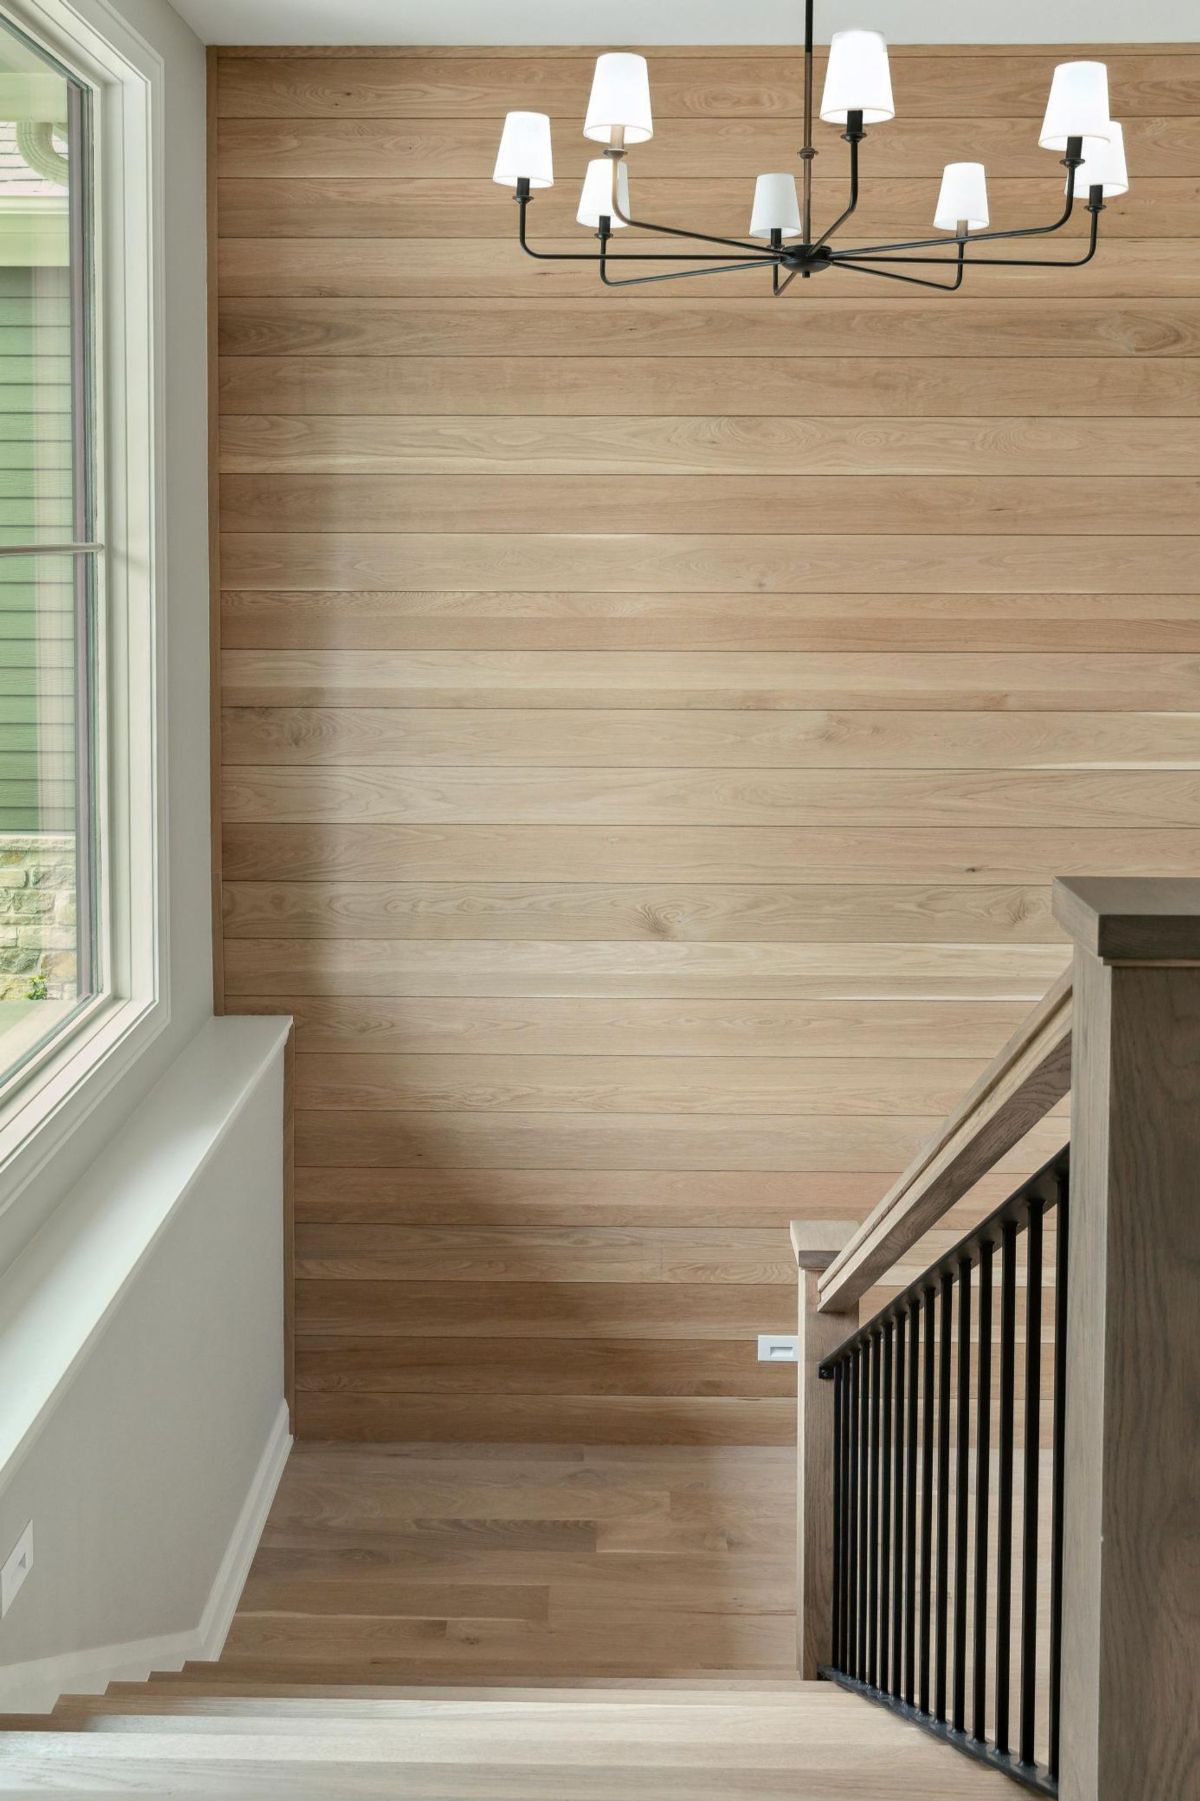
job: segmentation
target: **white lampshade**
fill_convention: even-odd
[[[653,134],[647,62],[644,56],[626,52],[603,53],[597,59],[583,133],[586,138],[607,144],[613,143],[613,129],[623,128],[625,145],[647,142]]]
[[[512,110],[506,116],[493,176],[494,182],[515,187],[519,179],[528,177],[532,189],[545,189],[553,186],[553,172],[550,121],[546,114]]]
[[[625,162],[615,163],[612,158],[604,157],[588,161],[577,216],[578,223],[596,229],[603,214],[609,216],[613,229],[621,229],[627,221],[616,216],[613,207],[612,171],[617,167],[617,194],[623,212],[628,215],[630,210],[628,171]]]
[[[982,230],[989,224],[989,213],[984,164],[975,162],[961,162],[947,165],[944,170],[934,220],[935,229],[955,231],[960,221],[965,221],[969,230]]]
[[[820,108],[821,120],[832,123],[846,123],[849,111],[861,111],[865,124],[882,123],[895,117],[886,41],[879,32],[855,29],[835,32],[831,38],[825,83]]]
[[[1127,192],[1129,186],[1122,125],[1118,122],[1110,121],[1110,141],[1089,140],[1085,160],[1075,171],[1075,198],[1086,200],[1091,185],[1101,185],[1105,199]]]
[[[1106,64],[1092,61],[1078,61],[1058,65],[1054,71],[1050,94],[1039,140],[1040,147],[1064,151],[1069,138],[1076,137],[1107,142],[1111,128]]]
[[[791,173],[760,174],[756,179],[749,233],[755,238],[769,239],[772,231],[778,228],[786,238],[799,236],[802,231],[795,178]]]

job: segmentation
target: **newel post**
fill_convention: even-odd
[[[819,1365],[857,1328],[859,1313],[857,1302],[848,1313],[819,1312],[818,1277],[828,1268],[855,1230],[855,1222],[792,1222],[791,1235],[799,1272],[797,1470],[797,1664],[803,1680],[816,1680],[819,1667],[832,1663],[834,1398],[834,1384],[818,1377]]]
[[[1200,1793],[1200,880],[1077,878],[1055,883],[1054,914],[1074,940],[1071,1202],[1067,1336],[1065,1530],[1060,1793],[1065,1801],[1187,1801]]]

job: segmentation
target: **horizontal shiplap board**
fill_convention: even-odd
[[[1037,999],[1065,968],[1069,953],[1063,945],[855,945],[505,942],[270,940],[229,940],[225,956],[228,993],[343,995],[573,996],[862,998]]]
[[[631,593],[657,588],[728,592],[740,586],[790,592],[809,566],[837,569],[849,593],[890,583],[894,592],[1025,592],[1036,588],[1059,593],[1193,593],[1196,586],[1197,536],[1181,533],[1160,536],[987,533],[945,535],[862,533],[800,535],[553,533],[294,532],[223,533],[222,577],[232,588],[369,590],[407,587],[472,591],[560,591],[581,579]],[[1200,513],[1177,522],[1191,529]]]
[[[950,1058],[897,1057],[833,1059],[804,1055],[803,1040],[794,1045],[796,1055],[750,1058],[621,1056],[451,1055],[301,1055],[297,1057],[295,1102],[301,1108],[524,1112],[709,1113],[777,1116],[842,1113],[852,1116],[947,1112],[982,1070],[982,1064]]]
[[[332,770],[236,767],[225,771],[224,816],[228,822],[376,822],[388,824],[647,824],[742,827],[763,825],[885,827],[954,825],[1100,828],[1135,825],[1200,827],[1200,771],[989,772],[752,770],[686,773],[656,770],[605,771],[584,769],[487,771],[406,766],[390,770],[348,767]]]
[[[942,1115],[870,1117],[808,1116],[770,1120],[731,1115],[422,1113],[406,1111],[296,1111],[296,1154],[299,1165],[387,1167],[399,1161],[445,1168],[578,1168],[707,1169],[735,1164],[744,1170],[902,1168],[939,1126]],[[1066,1136],[1065,1121],[1049,1119],[1029,1136],[1049,1159]]]
[[[222,56],[217,104],[221,118],[351,118],[485,120],[497,128],[507,108],[517,103],[574,119],[585,111],[595,61],[588,51],[454,54],[408,50],[393,54],[365,52],[344,65],[336,53],[294,52],[289,55]],[[956,47],[951,71],[944,55],[919,48],[893,47],[896,97],[902,116],[912,119],[1041,118],[1055,58],[1050,46],[1035,51],[982,51]],[[768,58],[722,46],[721,52],[655,51],[652,79],[653,106],[659,131],[668,119],[781,119],[792,123],[803,114],[802,58],[771,52]],[[1108,54],[1113,109],[1123,118],[1188,116],[1200,112],[1200,64],[1190,55],[1138,48]],[[886,149],[886,127],[869,141]],[[826,57],[818,52],[818,73]]]
[[[1200,476],[942,476],[655,474],[632,481],[625,474],[545,475],[534,485],[524,475],[462,474],[449,483],[442,474],[284,473],[224,475],[221,482],[220,519],[226,533],[436,534],[465,530],[473,533],[586,533],[617,519],[628,533],[653,533],[669,518],[673,534],[718,533],[737,535],[939,534],[1087,535],[1091,538],[1193,532],[1200,521]]]
[[[226,177],[217,182],[221,237],[426,238],[441,235],[475,241],[517,234],[511,191],[482,177],[374,177],[322,175]],[[727,236],[746,251],[716,249],[716,264],[765,254],[765,248],[746,239],[753,196],[752,177],[654,177],[640,166],[635,152],[630,159],[631,220],[663,221]],[[888,242],[921,241],[949,264],[953,261],[953,234],[934,230],[940,174],[898,179],[885,170],[861,184],[857,213],[831,240],[838,249],[870,248]],[[1136,194],[1109,201],[1101,220],[1102,238],[1193,237],[1200,231],[1200,207],[1194,178],[1164,176],[1139,179]],[[1015,227],[1050,226],[1063,211],[1063,181],[1057,159],[1049,157],[1041,178],[988,178],[993,218]],[[596,255],[595,235],[576,223],[579,186],[569,179],[532,195],[528,229],[531,242],[572,235],[582,253]],[[819,229],[839,216],[846,204],[849,174],[830,157],[813,181],[815,219]],[[1040,248],[1047,257],[1078,258],[1087,246],[1089,224],[1081,193],[1073,221]],[[612,261],[639,249],[617,228]],[[765,267],[746,271],[746,286],[771,278]],[[651,239],[650,254],[663,247]]]
[[[1167,653],[1096,654],[1082,650],[1068,659],[1024,654],[939,654],[647,653],[274,651],[229,651],[223,659],[225,704],[238,707],[327,706],[435,708],[756,709],[792,712],[802,709],[961,711],[1196,712],[1197,658]],[[1031,563],[1036,559],[1035,540],[1019,547]]]
[[[226,649],[451,649],[670,650],[685,642],[691,650],[841,651],[1075,651],[1084,639],[1094,652],[1129,650],[1200,651],[1200,610],[1193,595],[932,594],[899,598],[888,594],[694,594],[667,590],[633,595],[595,590],[578,593],[467,594],[440,592],[260,590],[227,590],[222,598],[222,637]]]
[[[1200,768],[1200,710],[1176,713],[1077,711],[888,711],[667,710],[649,705],[614,722],[611,709],[413,708],[397,706],[309,706],[278,703],[230,706],[222,716],[222,753],[227,764],[318,765],[474,764],[479,769],[520,765],[631,767],[646,764],[685,768],[987,768],[991,769]]]
[[[226,416],[220,429],[220,461],[223,474],[317,473],[325,485],[334,474],[623,476],[622,514],[644,489],[629,476],[853,477],[865,506],[888,494],[871,477],[915,482],[924,475],[972,479],[978,493],[987,477],[1045,478],[1036,488],[1069,501],[1074,483],[1085,477],[1188,477],[1200,473],[1200,419],[1089,419],[1080,417],[829,419],[768,415],[578,417],[553,421],[518,417]],[[823,510],[835,502],[842,490],[816,486]],[[325,488],[331,509],[341,490],[331,484]],[[1145,497],[1147,484],[1135,481],[1129,492]]]
[[[297,1274],[301,1280],[503,1281],[626,1282],[677,1284],[787,1284],[796,1264],[789,1239],[784,1232],[746,1229],[629,1229],[564,1227],[546,1230],[526,1228],[434,1229],[337,1223],[300,1225],[296,1241]]]
[[[955,884],[1046,883],[1060,869],[1124,875],[1193,875],[1200,864],[1200,832],[1183,828],[1082,831],[1070,828],[982,829],[975,827],[850,830],[767,827],[595,827],[230,824],[224,830],[224,865],[227,879],[317,881],[333,879],[471,881],[485,868],[498,881],[656,881],[668,870],[676,881],[788,881],[800,870],[813,881],[930,882]]]
[[[887,1188],[890,1178],[886,1173],[831,1171],[812,1172],[541,1170],[441,1170],[418,1167],[365,1169],[304,1167],[296,1172],[296,1212],[300,1222],[477,1226],[485,1224],[628,1226],[779,1229],[794,1219],[863,1218]],[[987,1175],[946,1220],[962,1230],[1001,1203],[1012,1189],[1012,1176],[999,1172]]]
[[[512,234],[512,220],[501,220],[496,238],[342,238],[332,260],[327,240],[318,238],[238,237],[221,239],[217,246],[221,291],[230,297],[275,296],[318,298],[595,298],[601,288],[596,262],[535,261],[522,254]],[[971,266],[960,298],[1066,297],[1119,299],[1200,296],[1200,238],[1110,238],[1106,233],[1096,258],[1084,266],[1066,260],[1063,266]],[[865,283],[859,273],[830,266],[820,276],[823,297],[910,299],[909,290],[883,282]],[[705,288],[710,297],[773,305],[770,285],[757,271],[738,271],[706,275]],[[553,255],[579,255],[582,237],[544,238],[539,233],[538,248]],[[644,289],[638,297],[675,306],[681,292],[672,282]],[[643,274],[669,273],[670,263],[642,263]],[[653,254],[653,244],[642,241],[639,254]]]
[[[464,1395],[316,1394],[309,1392],[297,1395],[296,1428],[300,1437],[335,1441],[568,1443],[583,1440],[596,1444],[789,1445],[795,1440],[795,1400],[783,1398],[555,1395],[469,1397]],[[427,1638],[417,1637],[406,1647],[423,1681],[434,1668]],[[250,1630],[239,1627],[225,1655],[254,1654],[253,1615],[247,1617]],[[349,1659],[342,1672],[348,1679],[361,1659],[362,1624],[355,1620]],[[613,1639],[612,1668],[626,1670],[630,1655],[616,1648],[629,1634],[623,1622]],[[330,1622],[320,1621],[319,1648],[328,1658],[331,1646]],[[268,1634],[263,1645],[276,1671],[273,1637]],[[666,1664],[672,1661],[665,1647],[649,1656]],[[378,1673],[387,1651],[377,1655],[373,1667]],[[533,1660],[541,1670],[546,1653],[537,1652]],[[480,1623],[472,1621],[468,1630],[477,1636]],[[778,1633],[781,1657],[786,1633]],[[588,1630],[594,1646],[595,1621]]]
[[[899,1055],[945,1059],[989,1060],[1029,1011],[1024,1000],[813,1000],[615,997],[495,996],[264,995],[252,992],[238,996],[238,1011],[293,1015],[299,1054],[385,1053],[415,1056],[459,1055],[672,1057],[887,1058]]]
[[[628,356],[706,357],[727,352],[735,342],[741,359],[846,357],[867,343],[873,357],[1108,359],[1117,356],[1194,359],[1200,351],[1200,300],[1131,300],[1118,305],[1102,300],[1019,298],[942,304],[865,297],[857,302],[812,299],[766,308],[733,300],[680,298],[673,307],[611,293],[596,300],[417,301],[229,298],[221,308],[220,350],[227,357],[509,357],[542,360],[586,354],[595,361]]]
[[[338,1338],[305,1337],[297,1349],[297,1387],[300,1394],[553,1395],[656,1395],[778,1397],[794,1399],[795,1373],[787,1365],[757,1364],[747,1343],[735,1341],[639,1339],[614,1341],[569,1337],[558,1339],[485,1339],[472,1343],[447,1337],[420,1342],[392,1337],[357,1345]]]
[[[525,356],[510,340],[496,356],[326,354],[229,356],[220,362],[218,396],[221,413],[408,415],[627,416],[795,413],[816,417],[1026,416],[1032,414],[1109,417],[1136,414],[1192,417],[1200,413],[1200,357],[1132,358],[1113,345],[1105,354],[1000,356],[985,341],[972,357],[942,359],[935,350],[901,358],[880,355],[871,340],[861,354],[810,356],[794,335],[778,356],[748,358],[732,353],[728,335],[715,354],[683,358],[663,353],[597,358],[577,336],[568,353],[554,357]]]
[[[918,942],[1057,941],[1061,930],[1051,917],[1049,886],[965,887],[878,887],[809,884],[737,885],[571,883],[229,882],[223,888],[225,934],[231,938],[640,940],[645,941],[872,942],[901,940]]]
[[[490,182],[499,138],[496,121],[451,116],[416,120],[362,117],[223,118],[218,129],[216,168],[222,177],[269,177],[464,178]],[[1042,111],[1024,117],[925,119],[906,113],[887,123],[886,136],[871,137],[871,156],[877,144],[887,149],[875,172],[891,178],[939,177],[955,143],[968,133],[973,156],[984,162],[991,178],[1027,177],[1044,183],[1058,172],[1058,159],[1038,146]],[[790,118],[762,117],[745,120],[675,118],[663,123],[649,142],[637,147],[630,164],[639,176],[697,178],[755,177],[761,169],[796,167],[796,125]],[[1141,183],[1151,177],[1191,177],[1200,165],[1200,117],[1131,117],[1125,128],[1126,154]],[[555,143],[555,177],[566,185],[581,180],[593,146],[581,137],[562,132]],[[839,149],[826,160],[825,176],[845,153]]]

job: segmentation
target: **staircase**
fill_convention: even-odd
[[[799,1801],[999,1801],[1015,1792],[1007,1778],[953,1756],[923,1732],[827,1683],[723,1677],[692,1681],[593,1682],[553,1687],[432,1688],[264,1684],[257,1690],[207,1675],[195,1665],[141,1685],[115,1684],[107,1696],[66,1698],[48,1718],[10,1721],[0,1746],[0,1795],[219,1796],[231,1801],[327,1801],[334,1797],[388,1797],[390,1801]]]

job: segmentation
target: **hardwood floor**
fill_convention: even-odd
[[[692,1676],[706,1672],[794,1678],[794,1453],[787,1447],[301,1445],[293,1452],[216,1674],[241,1680],[408,1683]]]

